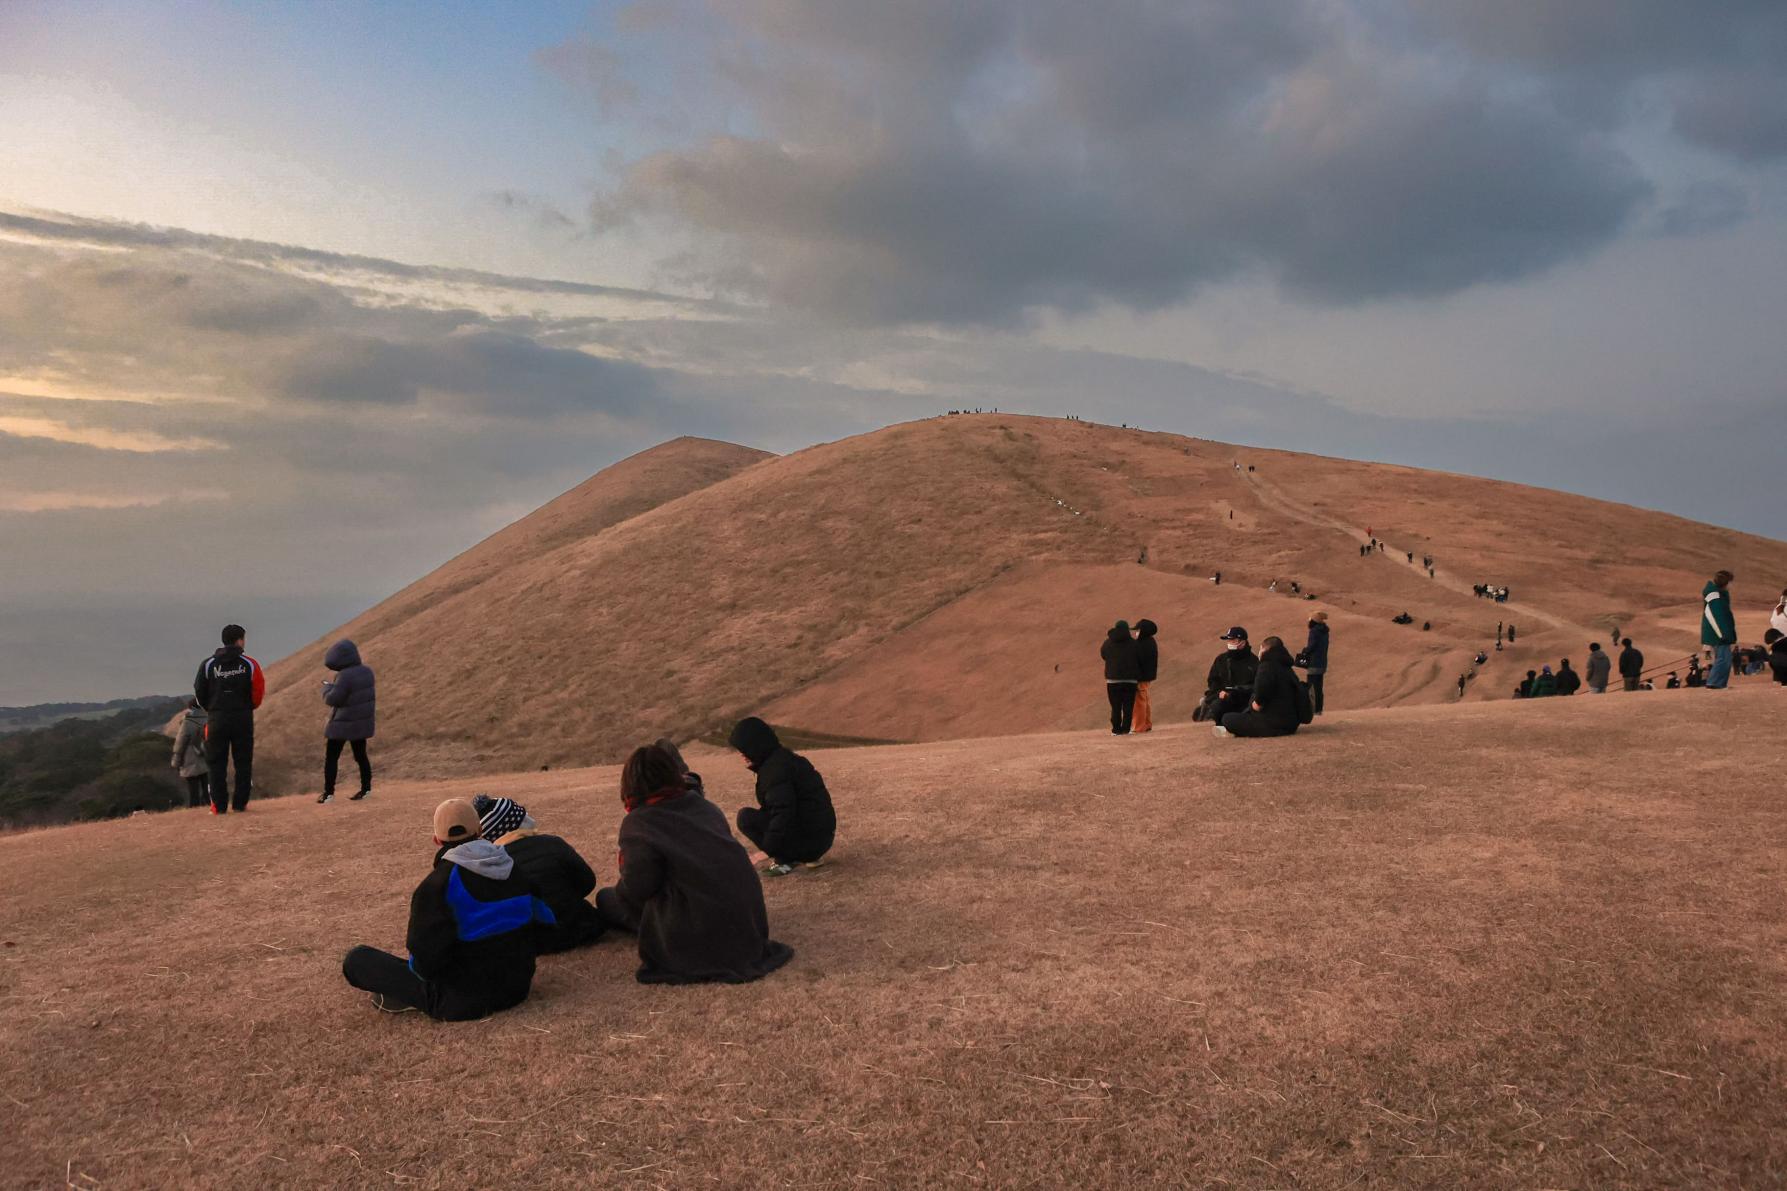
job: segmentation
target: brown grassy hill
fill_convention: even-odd
[[[1504,697],[1525,668],[1568,654],[1580,667],[1586,641],[1620,623],[1660,662],[1692,648],[1700,584],[1720,564],[1740,572],[1739,599],[1750,630],[1787,576],[1787,545],[1654,512],[1468,477],[1285,453],[1054,419],[985,414],[904,424],[735,470],[750,456],[721,454],[709,484],[657,492],[629,517],[612,494],[592,519],[558,501],[277,668],[264,737],[311,784],[323,716],[315,694],[322,644],[346,632],[381,673],[378,763],[388,775],[487,772],[607,761],[660,732],[694,738],[752,711],[807,731],[873,739],[921,739],[1092,726],[1104,716],[1096,646],[1111,619],[1150,616],[1163,626],[1163,715],[1187,715],[1221,629],[1235,622],[1300,643],[1308,613],[1323,607],[1336,622],[1330,699],[1340,708],[1451,700],[1475,650],[1492,647],[1498,619],[1517,623],[1522,636],[1474,679],[1469,698]],[[1438,555],[1434,579],[1396,555],[1358,556],[1367,526],[1398,549]],[[585,485],[606,495],[629,490],[632,460]],[[1507,583],[1515,599],[1503,607],[1471,596],[1472,582]],[[1271,579],[1298,580],[1315,602],[1265,591]],[[1404,609],[1418,620],[1414,629],[1388,623]]]
[[[446,1025],[380,1014],[339,979],[341,953],[359,941],[401,950],[408,893],[429,865],[428,814],[439,797],[487,787],[514,795],[611,878],[618,807],[614,769],[382,785],[373,801],[324,807],[286,798],[223,819],[188,812],[0,837],[0,1037],[8,1142],[0,1186],[1059,1187],[1763,1188],[1787,1185],[1787,926],[1778,910],[1787,871],[1782,689],[1748,678],[1732,690],[1342,712],[1289,741],[1222,741],[1180,725],[1145,738],[1063,733],[816,753],[841,812],[834,863],[765,886],[773,932],[797,952],[785,970],[747,987],[640,987],[628,939],[541,960],[532,1001],[480,1024]],[[731,757],[702,762],[715,802],[729,811],[750,799],[748,775]]]

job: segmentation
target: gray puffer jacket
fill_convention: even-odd
[[[326,739],[350,741],[372,738],[375,730],[375,677],[371,668],[363,664],[356,646],[351,640],[343,639],[330,647],[325,657],[325,667],[338,673],[334,681],[324,685],[322,695],[324,702],[334,709],[325,730]]]
[[[172,762],[182,778],[208,775],[208,767],[205,756],[205,732],[208,722],[208,715],[206,710],[189,708],[184,714],[175,739]]]

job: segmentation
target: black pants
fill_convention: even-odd
[[[1312,671],[1307,674],[1307,686],[1313,714],[1318,715],[1322,714],[1324,702],[1323,689],[1323,682],[1326,672]]]
[[[195,808],[204,804],[209,798],[208,790],[209,786],[208,776],[204,774],[190,776],[185,779],[188,785],[188,807]]]
[[[1111,710],[1111,722],[1113,734],[1126,734],[1130,732],[1137,687],[1135,683],[1107,683],[1107,695]]]
[[[412,970],[404,959],[368,946],[356,946],[348,952],[343,961],[343,976],[350,985],[424,1012],[437,1020],[450,1021],[478,1020],[511,1005],[489,1004],[440,981],[423,979]]]
[[[219,713],[213,712],[206,731],[206,755],[209,771],[211,803],[216,813],[223,813],[230,809],[245,810],[249,800],[251,788],[254,740],[254,722],[252,712]],[[230,800],[225,761],[232,761],[235,769],[234,798]]]
[[[370,791],[372,780],[372,773],[367,751],[366,739],[358,739],[350,742],[331,738],[326,741],[324,776],[324,794],[333,795],[337,782],[339,762],[344,744],[351,744],[353,756],[358,766],[360,777],[360,792]]]
[[[1258,738],[1286,736],[1294,733],[1296,728],[1282,728],[1270,722],[1262,712],[1248,711],[1229,713],[1222,718],[1222,726],[1234,736]]]
[[[757,807],[744,807],[737,813],[736,822],[739,831],[757,847],[777,863],[808,863],[819,860],[829,848],[829,842],[825,848],[814,849],[797,849],[790,854],[778,855],[771,853],[764,841],[767,837],[769,818],[767,811]]]

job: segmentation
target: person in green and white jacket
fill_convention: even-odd
[[[1705,682],[1706,689],[1725,689],[1728,683],[1732,664],[1732,653],[1736,640],[1735,619],[1728,587],[1735,577],[1729,570],[1720,570],[1703,588],[1702,597],[1704,606],[1701,627],[1701,643],[1712,648],[1714,657]]]

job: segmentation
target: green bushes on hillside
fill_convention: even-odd
[[[74,720],[0,737],[0,827],[13,828],[126,816],[138,810],[155,811],[186,805],[185,785],[170,766],[171,741],[156,730],[180,709],[181,699],[171,699],[93,720]]]

